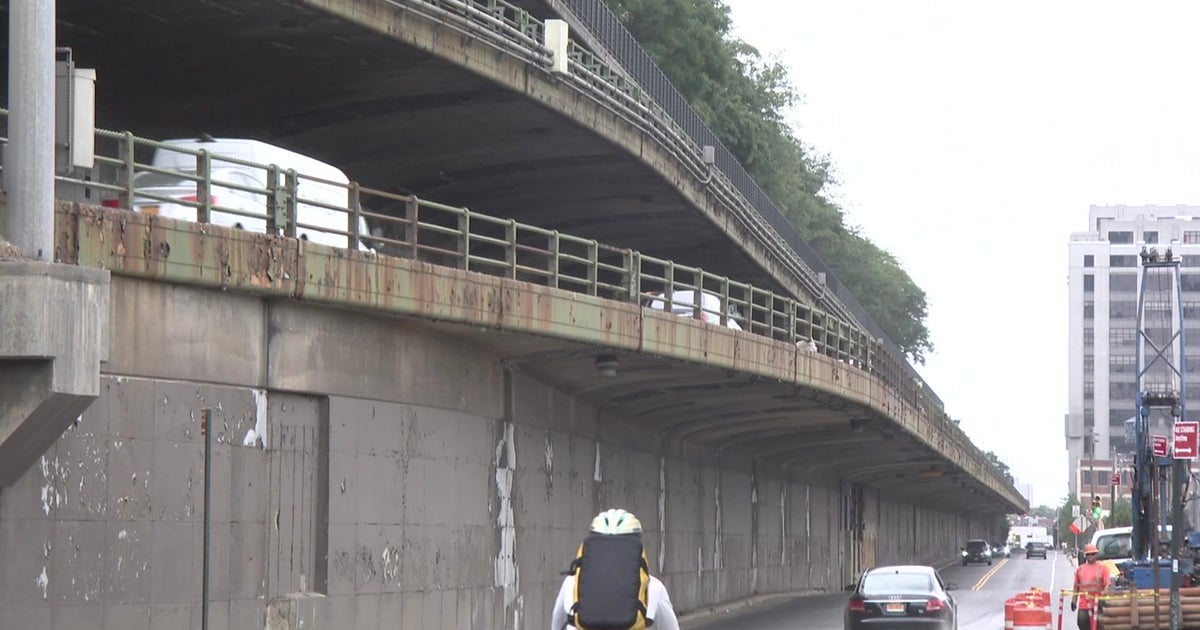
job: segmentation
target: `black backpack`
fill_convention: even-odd
[[[648,567],[644,549],[639,535],[617,535],[591,534],[582,543],[573,562],[565,574],[575,576],[574,600],[567,623],[581,630],[644,630],[654,623],[646,618],[649,577]]]

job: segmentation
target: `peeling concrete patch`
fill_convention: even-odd
[[[253,429],[248,432],[243,444],[247,446],[256,446],[265,450],[267,442],[267,416],[268,404],[267,393],[265,389],[252,389],[251,392],[253,396],[255,407],[255,425]],[[248,439],[251,443],[245,444]]]
[[[716,470],[716,478],[714,486],[714,496],[715,520],[713,558],[713,570],[719,570],[722,568],[723,522],[721,492],[721,470],[718,466]]]
[[[48,577],[46,568],[44,565],[40,574],[35,581],[36,585],[42,589],[43,593],[43,601],[48,600]]]
[[[519,568],[516,564],[515,545],[516,534],[515,517],[512,502],[512,495],[516,465],[514,426],[513,422],[504,422],[501,435],[495,447],[495,477],[498,502],[497,527],[500,537],[499,551],[495,561],[495,586],[503,589],[505,608],[511,608],[518,601],[519,579]]]
[[[551,431],[545,431],[545,470],[547,479],[546,486],[547,496],[550,496],[553,490],[553,468],[554,460],[553,437]]]
[[[44,455],[39,458],[39,466],[43,479],[43,483],[41,487],[40,496],[44,515],[49,516],[51,509],[61,507],[64,503],[64,496],[57,491],[56,478],[65,478],[67,476],[56,455],[51,461]]]
[[[387,584],[395,580],[398,583],[402,568],[400,549],[388,544],[384,548],[381,554],[381,575],[383,583]]]
[[[594,470],[593,480],[596,482],[602,482],[603,480],[601,469],[601,460],[600,443],[596,442]]]
[[[787,534],[788,530],[787,525],[787,500],[789,489],[789,484],[784,483],[780,492],[780,521],[781,543],[781,549],[780,562],[781,566],[786,566],[787,550]]]
[[[665,457],[660,456],[658,499],[658,515],[659,537],[658,564],[658,573],[663,574],[665,570],[666,544],[666,492]]]

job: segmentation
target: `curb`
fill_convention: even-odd
[[[816,595],[827,594],[831,591],[825,590],[811,590],[807,591],[796,591],[759,595],[692,610],[677,616],[681,626],[718,616],[742,611],[753,607]]]
[[[678,615],[678,619],[682,627],[710,618],[742,611],[751,608],[819,595],[825,595],[836,592],[825,589],[815,589],[811,590],[793,591],[758,595],[691,610]],[[932,565],[939,571],[958,564],[958,559],[956,558],[948,563]]]

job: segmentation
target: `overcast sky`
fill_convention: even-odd
[[[929,326],[936,349],[921,372],[977,444],[1000,455],[1019,479],[1033,484],[1033,504],[1056,504],[1068,491],[1063,419],[1067,409],[1067,244],[1071,232],[1086,230],[1089,204],[1200,204],[1200,48],[1193,33],[1200,22],[1200,3],[1068,1],[963,2],[959,0],[727,0],[738,36],[785,64],[803,99],[790,118],[803,141],[832,157],[840,184],[830,192],[867,236],[896,255],[930,299]]]

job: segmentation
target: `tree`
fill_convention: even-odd
[[[1067,542],[1074,546],[1076,539],[1075,535],[1070,530],[1070,526],[1074,518],[1073,515],[1072,506],[1079,505],[1078,498],[1075,494],[1069,494],[1059,508],[1058,523],[1057,522],[1058,538],[1059,542]]]
[[[1056,509],[1049,506],[1041,505],[1034,508],[1030,511],[1031,515],[1036,517],[1053,519],[1056,514]]]
[[[1109,520],[1106,525],[1110,527],[1132,526],[1132,506],[1130,500],[1123,498],[1119,498],[1113,506]]]
[[[1001,460],[998,455],[991,451],[987,451],[984,455],[987,460],[996,468],[998,473],[1010,483],[1015,482],[1009,466]]]
[[[844,221],[843,210],[821,193],[826,186],[835,183],[831,160],[805,145],[786,122],[786,114],[800,97],[781,62],[764,59],[756,49],[732,34],[732,23],[724,0],[606,0],[610,7],[696,111],[778,206],[806,241],[810,243],[881,328],[914,361],[923,363],[925,354],[933,348],[925,322],[929,311],[925,294],[894,257]]]

